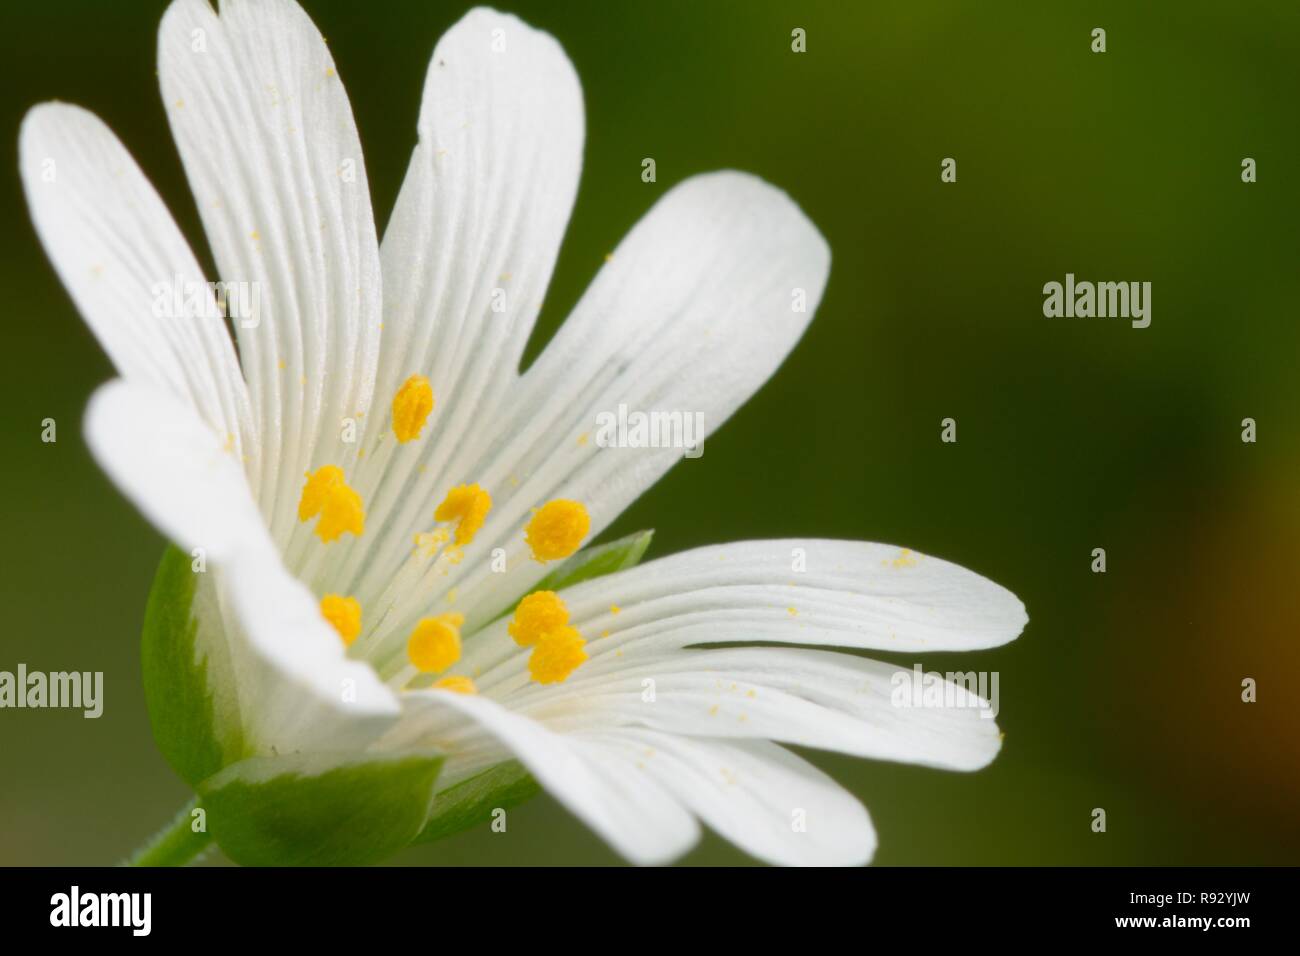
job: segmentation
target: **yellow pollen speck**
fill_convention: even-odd
[[[464,620],[463,615],[451,612],[434,617],[421,619],[408,638],[407,652],[410,663],[423,673],[439,673],[454,665],[461,655],[460,628]]]
[[[438,521],[458,521],[455,533],[455,544],[460,545],[469,545],[480,529],[492,505],[491,495],[477,484],[454,486],[435,511],[434,518]]]
[[[399,443],[405,443],[418,438],[435,404],[433,391],[428,379],[420,375],[411,375],[398,390],[392,401],[392,411],[393,429]]]
[[[535,512],[526,529],[525,536],[535,561],[545,562],[567,557],[575,553],[590,530],[590,520],[586,507],[579,502],[563,499],[557,499],[547,503]]]
[[[712,716],[716,716],[719,712],[720,706],[716,704],[709,709],[709,714]]]
[[[319,514],[320,518],[314,532],[326,543],[336,540],[346,531],[360,537],[364,532],[365,513],[361,497],[345,483],[343,470],[336,466],[326,465],[306,475],[307,480],[302,491],[298,509],[299,520],[304,522]]]
[[[450,605],[456,602],[458,594],[457,588],[452,587],[445,596],[446,603]]]
[[[256,241],[260,241],[261,236],[259,231],[255,230],[250,233],[250,238]]]
[[[440,689],[462,694],[477,694],[477,689],[471,677],[460,675],[451,675],[440,679],[432,685],[433,689]]]
[[[445,529],[438,529],[432,532],[420,532],[413,535],[417,551],[422,551],[426,557],[433,557],[449,539],[451,534]]]
[[[578,436],[576,442],[579,447],[583,447],[587,445],[590,435],[587,431]]]
[[[285,370],[287,367],[287,362],[283,359],[278,360],[278,368],[281,370]]]
[[[797,616],[798,610],[792,606],[787,608],[787,612],[792,616]]]
[[[610,609],[609,608],[611,614],[616,615],[621,612],[621,608],[619,606],[611,604]]]
[[[341,637],[345,645],[351,645],[360,633],[362,611],[360,603],[353,597],[347,597],[334,594],[327,594],[321,599],[320,610],[322,615]]]
[[[606,630],[601,633],[600,637],[605,638],[609,637],[611,632],[608,630]]]
[[[746,692],[746,697],[751,698],[756,698],[756,692],[753,688]]]
[[[528,663],[529,671],[533,680],[541,684],[561,683],[589,657],[583,649],[585,642],[575,628],[563,626],[542,636],[535,646]]]
[[[524,647],[533,646],[546,635],[568,625],[569,611],[558,595],[551,591],[538,591],[527,595],[520,601],[508,626],[508,632],[518,645]]]
[[[898,557],[891,562],[894,568],[912,567],[916,566],[917,562],[911,551],[907,549],[902,549]]]
[[[325,75],[328,77],[332,77],[335,75],[335,71],[333,67],[326,68]]]

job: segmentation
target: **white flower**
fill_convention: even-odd
[[[445,752],[438,792],[516,758],[560,801],[633,862],[667,861],[690,848],[703,822],[759,858],[780,863],[860,863],[872,857],[876,837],[859,802],[778,742],[967,771],[988,764],[1000,746],[997,728],[976,710],[891,707],[891,665],[800,645],[911,652],[987,648],[1014,639],[1027,620],[1019,600],[997,585],[949,563],[883,545],[829,540],[751,542],[698,549],[597,578],[515,607],[561,559],[594,537],[682,456],[682,448],[605,448],[588,439],[597,416],[619,407],[687,411],[715,429],[769,377],[800,337],[825,287],[828,245],[788,196],[751,176],[729,171],[691,178],[665,193],[614,252],[545,353],[522,375],[518,362],[543,299],[577,189],[585,128],[580,83],[558,43],[509,15],[472,10],[436,46],[427,74],[414,153],[382,247],[377,240],[360,145],[345,92],[319,32],[291,0],[226,0],[219,16],[202,0],[175,0],[160,25],[159,69],[165,106],[221,276],[230,284],[239,359],[189,245],[131,157],[99,119],[72,105],[35,107],[21,128],[21,168],[36,227],[65,285],[123,377],[95,393],[85,423],[91,451],[126,495],[206,572],[194,575],[195,662],[204,663],[218,764],[293,754],[324,768],[365,755]],[[697,648],[721,642],[775,642],[785,647]]]

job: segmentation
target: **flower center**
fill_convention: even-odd
[[[469,483],[453,486],[432,514],[439,526],[414,533],[415,547],[406,562],[382,587],[382,593],[365,597],[370,613],[363,629],[363,610],[359,597],[328,592],[320,599],[319,612],[340,637],[354,658],[368,660],[394,690],[402,690],[422,675],[438,675],[431,687],[459,693],[477,693],[473,679],[463,674],[446,673],[461,660],[463,615],[453,611],[420,618],[407,633],[406,629],[432,599],[422,585],[464,560],[464,551],[482,530],[493,505],[492,496],[479,484]],[[582,635],[569,624],[569,610],[553,591],[536,591],[523,597],[507,627],[510,635],[519,646],[532,649],[528,663],[529,673],[537,683],[550,684],[566,680],[588,657]],[[349,532],[358,537],[364,533],[366,515],[361,495],[348,484],[342,467],[325,464],[307,475],[297,508],[300,522],[318,519],[313,532],[327,545]],[[543,563],[567,558],[579,549],[592,528],[589,514],[582,502],[557,498],[535,509],[523,533],[533,560]],[[426,377],[412,374],[401,386],[392,399],[392,426],[398,445],[418,439],[434,407],[433,389]],[[454,603],[455,588],[448,591],[447,604]]]

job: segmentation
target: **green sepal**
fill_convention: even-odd
[[[433,753],[357,760],[353,755],[299,755],[251,758],[231,765],[198,787],[210,831],[224,853],[238,864],[252,866],[301,866],[364,865],[378,863],[410,844],[421,832],[429,813],[443,757]]]
[[[654,533],[653,529],[647,529],[626,536],[611,542],[586,548],[566,559],[533,587],[533,591],[546,590],[557,591],[591,579],[631,568],[639,563],[649,546]]]
[[[435,798],[429,818],[414,842],[426,842],[441,839],[491,820],[496,809],[510,809],[535,795],[542,789],[518,761],[509,761],[493,767],[438,793]]]
[[[243,742],[238,721],[226,721],[224,737],[219,733],[213,692],[209,682],[208,658],[199,659],[197,651],[199,620],[193,608],[200,575],[192,570],[190,557],[174,546],[169,546],[162,557],[149,595],[144,618],[141,648],[144,691],[154,738],[165,759],[184,780],[194,787],[243,754]]]

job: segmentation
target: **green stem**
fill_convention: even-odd
[[[194,820],[191,812],[199,806],[198,798],[194,798],[179,811],[171,823],[161,830],[135,851],[125,864],[129,866],[182,866],[197,858],[209,845],[212,838],[206,831],[196,832],[192,829]]]

